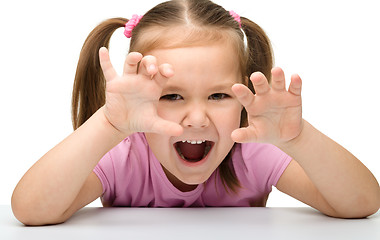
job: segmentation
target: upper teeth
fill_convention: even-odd
[[[181,142],[185,143],[186,142],[192,144],[203,144],[201,143],[205,142],[205,140],[184,140]]]

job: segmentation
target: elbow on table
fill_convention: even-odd
[[[379,187],[377,193],[374,194],[376,195],[372,197],[368,197],[362,202],[361,203],[363,207],[363,217],[368,217],[378,212],[380,208],[380,189]]]
[[[11,205],[13,213],[16,219],[22,223],[27,226],[35,226],[50,225],[63,223],[66,219],[64,219],[61,217],[54,217],[54,215],[50,213],[46,210],[38,210],[36,206],[32,204],[22,202],[12,197]]]
[[[24,211],[20,209],[16,209],[12,207],[13,212],[16,219],[22,223],[27,226],[35,226],[52,225],[59,224],[65,222],[65,220],[57,218],[48,217],[37,214],[31,213],[28,211]]]
[[[365,218],[375,214],[379,211],[380,207],[380,198],[375,198],[377,199],[371,199],[371,201],[367,199],[364,200],[362,199],[355,204],[353,204],[348,208],[344,210],[338,211],[337,211],[333,214],[326,214],[333,217],[350,219],[354,219]]]
[[[367,217],[375,214],[379,211],[380,207],[380,188],[379,190],[379,196],[373,203],[373,204],[368,206],[367,213],[365,217]]]
[[[357,211],[346,213],[339,214],[337,217],[347,219],[357,219],[366,218],[374,214],[376,214],[379,209],[380,208],[375,208],[377,209],[371,209],[359,211]]]

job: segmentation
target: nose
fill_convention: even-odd
[[[201,104],[192,104],[187,107],[186,114],[183,120],[183,127],[196,128],[204,128],[209,126],[210,122],[207,112],[207,108]]]

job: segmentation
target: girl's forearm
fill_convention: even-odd
[[[380,204],[380,190],[379,185],[372,173],[355,157],[349,152],[341,146],[317,130],[310,124],[304,120],[304,125],[303,130],[298,137],[285,145],[279,147],[298,162],[323,196],[335,211],[349,217],[350,213],[354,216],[356,211],[361,211],[364,209],[378,209]]]
[[[53,218],[63,213],[70,205],[76,197],[85,181],[102,156],[121,141],[126,136],[121,134],[108,122],[103,113],[101,108],[85,123],[60,143],[43,156],[39,161],[34,164],[22,178],[15,189],[12,198],[12,207],[14,212],[20,212],[43,218]]]

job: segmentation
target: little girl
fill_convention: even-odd
[[[64,222],[78,210],[101,196],[103,206],[164,207],[249,206],[265,206],[269,194],[273,186],[329,216],[345,218],[361,218],[377,212],[380,206],[380,191],[379,184],[369,170],[348,151],[324,135],[302,118],[301,81],[299,75],[293,75],[288,89],[285,88],[285,77],[281,68],[272,68],[272,52],[269,40],[263,30],[253,22],[208,0],[173,0],[158,5],[142,16],[134,15],[131,19],[117,18],[104,21],[91,32],[84,44],[79,61],[73,91],[73,123],[75,131],[41,158],[23,177],[15,188],[12,198],[12,206],[15,216],[26,225],[40,225]],[[123,74],[118,76],[111,64],[107,49],[112,34],[118,27],[125,27],[125,36],[131,38],[130,52],[126,57]]]

